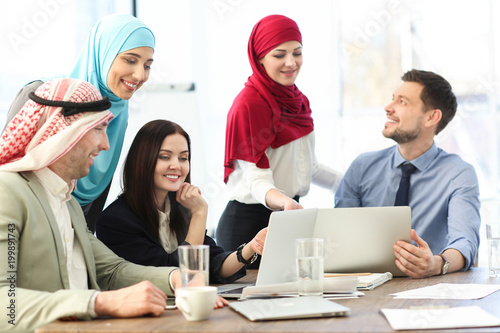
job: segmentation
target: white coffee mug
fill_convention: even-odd
[[[182,287],[177,290],[176,300],[176,304],[183,314],[186,319],[190,321],[196,321],[208,319],[215,305],[217,294],[217,287],[211,286],[198,286],[194,287]]]

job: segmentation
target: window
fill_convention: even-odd
[[[343,0],[341,17],[343,58],[342,67],[343,85],[342,122],[344,131],[341,138],[343,159],[347,164],[361,152],[379,149],[394,144],[380,135],[384,117],[383,106],[388,103],[402,73],[412,68],[430,70],[440,74],[450,82],[457,96],[459,106],[455,117],[445,130],[436,137],[436,143],[446,151],[460,155],[464,160],[474,165],[479,179],[482,203],[482,222],[498,221],[500,212],[498,203],[499,181],[499,86],[498,38],[494,38],[500,32],[496,18],[500,12],[497,2],[486,0],[472,2],[462,1],[396,1],[388,0],[351,2]],[[479,255],[480,263],[484,264],[485,255]],[[485,235],[481,228],[481,238]],[[487,253],[481,249],[479,253]]]

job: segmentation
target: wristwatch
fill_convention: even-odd
[[[258,256],[257,252],[256,254],[255,252],[254,255],[248,261],[243,258],[242,251],[246,243],[244,243],[239,246],[236,251],[237,257],[238,262],[242,263],[246,265],[249,265],[255,262]]]
[[[441,275],[445,275],[448,271],[450,263],[446,257],[442,254],[439,254],[439,255],[443,260],[444,262],[442,268]]]

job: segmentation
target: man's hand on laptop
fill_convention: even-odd
[[[394,253],[396,257],[396,264],[403,273],[413,278],[422,278],[434,275],[437,275],[441,273],[441,267],[426,242],[418,236],[413,228],[411,231],[411,239],[418,245],[416,246],[403,241],[398,241],[394,246]]]

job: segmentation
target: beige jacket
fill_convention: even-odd
[[[76,199],[72,198],[68,203],[71,218],[75,233],[83,249],[88,273],[88,285],[90,290],[69,290],[69,282],[63,246],[58,227],[42,186],[32,172],[15,173],[9,172],[0,172],[0,306],[3,310],[0,322],[0,332],[16,331],[32,331],[36,328],[45,325],[62,317],[75,316],[82,319],[90,319],[88,312],[88,303],[95,290],[109,290],[122,288],[148,279],[168,295],[174,295],[169,283],[169,276],[174,267],[146,267],[130,263],[117,256],[87,230],[84,216]]]

